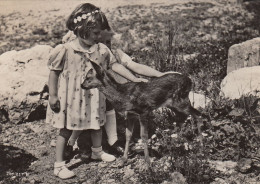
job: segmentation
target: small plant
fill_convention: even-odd
[[[181,50],[183,46],[183,42],[179,36],[179,31],[178,26],[174,25],[173,22],[170,21],[169,20],[165,29],[165,36],[164,34],[161,40],[159,36],[158,38],[153,41],[152,46],[153,50],[152,50],[151,54],[153,54],[152,58],[156,61],[155,64],[155,68],[161,71],[170,71],[168,70],[178,71],[180,70],[182,63]]]
[[[194,123],[192,119],[188,119],[184,121],[174,119],[174,115],[167,110],[161,114],[167,115],[164,117],[168,120],[163,120],[162,121],[163,117],[158,117],[159,113],[154,120],[156,121],[157,128],[154,135],[151,140],[151,147],[159,152],[163,156],[161,160],[162,164],[161,169],[162,170],[169,173],[178,172],[182,174],[186,179],[188,183],[207,183],[213,180],[215,174],[214,170],[209,167],[208,159],[209,159],[207,151],[201,143],[198,138],[198,134],[197,127]],[[173,122],[169,122],[169,119],[175,120]]]
[[[259,99],[255,96],[251,95],[247,95],[235,100],[231,100],[220,97],[211,104],[210,110],[208,110],[211,114],[212,119],[211,122],[211,128],[207,130],[208,136],[205,140],[211,156],[211,158],[223,160],[231,159],[232,160],[237,160],[244,157],[249,158],[253,158],[257,153],[257,148],[260,143],[259,106]]]

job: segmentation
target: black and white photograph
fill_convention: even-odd
[[[260,20],[260,0],[25,0],[0,0],[0,184],[260,184]]]

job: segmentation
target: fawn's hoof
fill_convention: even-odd
[[[139,168],[139,171],[145,171],[149,170],[150,166],[150,163],[144,162],[146,163],[142,164]]]
[[[145,157],[144,160],[144,162],[139,168],[140,171],[146,171],[150,168],[151,164],[150,158],[149,157]]]
[[[120,167],[124,167],[127,163],[127,161],[128,159],[124,157],[122,157],[119,159],[119,163],[118,166]]]

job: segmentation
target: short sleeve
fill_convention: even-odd
[[[76,35],[72,32],[74,31],[68,31],[64,37],[63,35],[62,42],[62,43],[66,43],[76,39]]]
[[[65,61],[66,49],[64,45],[62,44],[58,45],[57,45],[50,54],[49,57],[49,59],[47,65],[50,70],[54,70],[61,71],[63,70]]]

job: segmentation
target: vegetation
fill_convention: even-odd
[[[155,112],[151,129],[150,146],[155,157],[150,170],[144,171],[138,169],[142,162],[139,154],[131,159],[129,165],[122,169],[110,165],[103,167],[97,172],[91,164],[81,166],[82,173],[87,168],[88,172],[79,181],[75,179],[67,182],[74,182],[83,183],[87,180],[96,183],[103,183],[108,181],[107,177],[116,183],[186,183],[198,184],[214,182],[216,178],[224,178],[230,183],[242,183],[253,177],[258,179],[260,154],[260,113],[259,99],[251,95],[244,96],[236,100],[226,99],[220,96],[220,83],[226,75],[227,57],[229,47],[233,45],[259,36],[260,3],[256,1],[250,1],[239,5],[231,4],[224,0],[220,0],[213,3],[193,3],[165,5],[153,4],[149,6],[138,5],[121,6],[107,13],[112,26],[120,39],[113,42],[113,48],[122,47],[135,61],[152,66],[161,71],[167,71],[172,70],[181,72],[190,76],[194,82],[194,91],[203,93],[213,101],[204,109],[200,109],[211,118],[203,121],[202,132],[202,145],[199,139],[198,131],[192,118],[184,119],[166,109]],[[14,13],[7,16],[0,16],[1,33],[0,41],[4,41],[0,46],[0,53],[15,49],[19,50],[29,48],[36,44],[48,44],[54,46],[60,43],[63,35],[67,32],[64,22],[65,18],[61,16],[54,17],[40,26],[35,24],[32,31],[28,32],[30,25],[26,23],[10,24],[11,20],[20,17],[20,13]],[[26,169],[17,171],[14,166],[0,179],[5,183],[27,183],[32,181],[40,183],[47,182],[43,178],[53,171],[47,167],[48,173],[40,174],[39,165],[29,166],[26,160]],[[232,161],[237,162],[243,158],[247,158],[253,160],[253,166],[246,171],[247,175],[222,173],[211,166],[210,160]],[[37,156],[42,157],[54,156],[47,152],[40,152]],[[60,183],[55,179],[51,178],[52,183]],[[8,130],[12,126],[8,125],[3,130]],[[49,133],[41,134],[41,139]],[[26,172],[34,173],[27,177]],[[44,165],[47,161],[39,161]],[[50,135],[56,135],[53,130]],[[0,151],[1,155],[7,152]],[[8,32],[10,28],[12,33]]]

